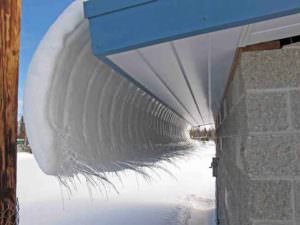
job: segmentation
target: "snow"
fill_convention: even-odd
[[[147,176],[145,170],[150,167],[160,167],[160,162],[170,160],[188,153],[194,146],[186,134],[186,130],[189,124],[184,119],[126,79],[94,56],[91,51],[88,22],[83,15],[83,6],[81,0],[76,0],[68,7],[51,27],[41,42],[34,56],[30,66],[25,86],[24,101],[24,115],[28,139],[39,166],[46,174],[60,177],[62,183],[72,183],[78,174],[83,174],[92,184],[95,179],[101,182],[107,182],[106,173],[130,169]]]
[[[100,192],[94,189],[90,194],[86,182],[76,183],[77,190],[73,189],[71,196],[65,187],[61,186],[56,177],[45,175],[40,169],[32,155],[25,153],[18,153],[18,195],[20,207],[20,225],[122,225],[214,225],[214,209],[215,181],[211,175],[210,163],[215,151],[215,147],[213,143],[209,143],[205,145],[199,144],[198,149],[190,155],[175,161],[176,166],[166,165],[167,170],[172,171],[173,177],[168,174],[161,171],[156,171],[151,174],[152,180],[146,180],[132,171],[125,171],[120,174],[122,182],[115,176],[110,177],[111,181],[115,184],[120,194],[117,194],[114,190],[107,188],[107,195],[104,189]]]
[[[113,70],[94,56],[91,51],[88,23],[83,16],[82,0],[76,0],[68,7],[51,27],[41,42],[32,60],[25,85],[24,100],[24,117],[28,136],[33,155],[20,153],[18,163],[18,191],[21,225],[122,225],[200,225],[211,225],[213,220],[214,179],[211,178],[210,163],[215,147],[213,143],[204,146],[189,139],[187,132],[189,125],[187,121]]]

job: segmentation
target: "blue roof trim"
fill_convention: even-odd
[[[157,0],[153,1],[125,0],[91,0],[85,3],[85,12],[90,21],[90,28],[94,51],[96,55],[107,55],[135,49],[154,44],[178,39],[194,35],[206,33],[219,30],[256,22],[297,13],[300,12],[300,0],[203,0]]]
[[[129,8],[140,6],[144,4],[150,3],[158,0],[101,0],[101,3],[99,4],[98,0],[90,0],[85,2],[84,3],[85,15],[88,19],[89,18],[97,16],[102,16],[106,14],[114,13],[118,11],[125,10]]]
[[[139,88],[144,91],[152,97],[164,105],[168,108],[178,116],[187,122],[192,125],[197,123],[196,122],[196,121],[193,122],[184,117],[184,116],[172,107],[167,103],[155,95],[148,89],[143,85],[141,83],[134,79],[121,68],[118,66],[108,58],[103,56],[104,57],[98,57],[101,61],[108,65],[119,74],[126,79],[131,82]]]

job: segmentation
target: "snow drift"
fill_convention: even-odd
[[[88,24],[84,18],[82,1],[77,0],[72,3],[51,27],[38,47],[31,64],[25,86],[24,103],[24,114],[29,141],[39,165],[46,174],[64,177],[72,177],[79,173],[89,176],[97,176],[104,179],[104,172],[114,172],[125,169],[130,169],[143,173],[143,167],[154,167],[158,161],[171,159],[172,157],[184,154],[192,145],[186,134],[187,122],[165,106],[116,72],[111,68],[93,56],[91,51]]]
[[[166,169],[170,170],[176,178],[176,180],[162,171],[157,171],[157,176],[153,176],[151,184],[146,180],[141,178],[131,171],[123,171],[119,174],[124,178],[124,183],[119,180],[117,176],[109,176],[111,182],[115,185],[119,192],[118,194],[108,187],[107,193],[99,194],[99,190],[93,190],[92,195],[85,183],[76,182],[76,191],[72,191],[71,199],[67,197],[67,190],[58,183],[55,177],[45,175],[39,168],[31,154],[23,153],[18,153],[18,186],[17,190],[20,207],[20,225],[133,225],[215,225],[213,216],[214,212],[215,180],[211,175],[211,169],[209,169],[211,158],[215,153],[215,146],[213,142],[203,145],[199,144],[197,148],[189,155],[181,159],[174,160],[176,167],[167,164]]]

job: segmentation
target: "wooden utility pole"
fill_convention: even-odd
[[[13,225],[17,224],[17,209],[16,186],[16,164],[17,149],[16,145],[17,129],[17,101],[19,53],[20,43],[20,26],[21,0],[0,0],[0,225]]]

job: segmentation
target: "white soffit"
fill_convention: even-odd
[[[257,23],[246,26],[243,29],[243,34],[241,38],[240,47],[258,43],[281,39],[295,36],[300,35],[300,14],[293,14],[295,15],[287,16],[275,19]]]
[[[300,35],[300,14],[297,14],[289,16],[266,21],[246,26],[228,29],[207,34],[199,35],[170,42],[155,45],[109,56],[110,60],[166,103],[185,116],[199,125],[213,123],[213,112],[218,110],[224,91],[230,71],[236,49],[240,46],[244,46],[274,40]]]

